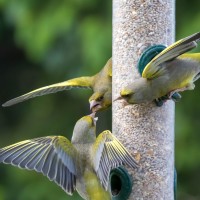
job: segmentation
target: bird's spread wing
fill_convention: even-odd
[[[94,169],[101,182],[101,183],[107,190],[108,186],[108,185],[110,170],[117,167],[121,165],[126,165],[137,169],[138,165],[134,158],[131,155],[119,141],[110,131],[104,131],[98,136],[92,148],[92,161]]]
[[[18,167],[24,169],[34,170],[42,173],[49,178],[49,180],[53,181],[61,187],[67,194],[72,194],[75,189],[76,181],[76,164],[74,159],[77,153],[76,150],[67,138],[60,136],[50,136],[46,137],[43,137],[24,141],[8,146],[4,148],[0,149],[0,162],[13,165]]]
[[[2,106],[7,107],[27,100],[38,96],[42,96],[47,94],[54,93],[65,90],[68,90],[72,88],[88,88],[92,89],[92,77],[79,77],[81,78],[76,78],[66,81],[54,84],[37,89],[23,95],[10,100],[3,104]]]
[[[142,76],[143,78],[152,79],[159,76],[164,73],[164,69],[165,70],[160,64],[171,60],[194,48],[197,46],[197,43],[200,39],[200,32],[199,32],[192,35],[178,41],[174,43],[165,49],[151,60],[145,67],[143,71]]]

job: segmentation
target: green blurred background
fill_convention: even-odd
[[[91,75],[99,71],[100,69],[111,56],[112,44],[112,1],[92,0],[64,0],[60,1],[52,0],[0,0],[0,104],[12,98],[36,88],[65,80],[82,75]],[[62,134],[70,138],[75,122],[81,117],[89,112],[87,100],[92,91],[75,89],[73,90],[39,98],[8,108],[0,108],[0,147],[5,146],[21,140],[48,135]],[[200,81],[198,81],[194,92],[185,92],[180,103],[176,103],[176,166],[178,174],[178,199],[185,200],[200,200],[200,136],[199,132],[200,128],[200,91]],[[76,194],[72,197],[67,196],[60,188],[41,175],[34,172],[20,170],[14,167],[6,165],[0,165],[0,200],[51,200],[80,199]],[[177,0],[176,7],[176,40],[200,30],[200,1],[192,0]],[[99,118],[98,131],[106,129],[111,129],[111,111],[110,109],[99,114]]]

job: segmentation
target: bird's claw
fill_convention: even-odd
[[[177,102],[181,99],[181,95],[177,92],[173,92],[175,93],[170,92],[170,93],[166,95],[159,98],[155,99],[155,102],[158,107],[160,107],[168,100],[174,100],[172,101]]]
[[[175,92],[171,97],[171,99],[175,102],[181,101],[179,100],[183,97],[179,94],[181,93]]]

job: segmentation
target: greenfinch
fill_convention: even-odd
[[[41,173],[49,178],[50,181],[53,181],[63,189],[67,194],[71,195],[76,190],[84,200],[111,200],[111,194],[109,184],[109,176],[111,169],[115,168],[121,165],[126,165],[133,168],[137,168],[138,166],[137,162],[119,141],[110,131],[104,131],[96,137],[96,124],[97,118],[95,118],[95,112],[90,115],[85,116],[78,120],[74,128],[71,142],[66,138],[62,136],[50,136],[33,139],[22,141],[12,145],[0,149],[0,163],[10,164],[23,169],[34,170]]]
[[[85,88],[92,89],[93,93],[91,97],[89,98],[90,108],[93,112],[97,112],[98,111],[103,110],[111,106],[112,100],[112,86],[111,88],[112,82],[112,58],[110,58],[107,62],[102,70],[98,73],[93,76],[90,76],[80,77],[72,79],[62,82],[43,87],[32,91],[23,95],[10,100],[3,104],[2,106],[6,107],[9,106],[22,102],[35,97],[57,92],[65,90],[68,90],[72,88]]]
[[[194,83],[200,76],[200,53],[185,53],[194,48],[197,47],[197,43],[200,38],[200,32],[199,32],[178,41],[171,45],[165,49],[151,60],[145,67],[142,73],[142,77],[134,81],[128,85],[123,88],[120,92],[120,97],[115,100],[123,99],[132,104],[138,104],[148,102],[161,98],[165,96],[165,99],[172,99],[172,95],[177,92],[181,92],[187,90],[193,90],[195,86]]]

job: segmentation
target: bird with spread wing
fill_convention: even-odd
[[[40,96],[46,95],[51,93],[55,93],[61,91],[68,90],[72,88],[85,88],[92,89],[93,93],[91,97],[89,98],[90,108],[92,112],[96,112],[102,110],[103,110],[111,106],[112,100],[112,58],[110,58],[105,65],[102,70],[93,76],[88,76],[80,77],[72,79],[62,82],[43,87],[37,89],[25,94],[10,100],[3,104],[2,106],[6,107],[9,106],[22,102],[35,97]]]
[[[200,32],[199,32],[178,41],[171,45],[165,49],[151,60],[145,67],[142,73],[142,77],[134,81],[128,85],[123,88],[120,93],[120,97],[115,100],[123,99],[132,104],[138,104],[147,102],[151,102],[156,99],[168,96],[164,99],[171,99],[173,94],[176,92],[181,92],[187,90],[193,90],[195,86],[194,83],[200,76],[200,53],[185,53],[194,48],[197,47],[197,43],[200,39]]]
[[[109,183],[109,175],[111,170],[121,165],[126,165],[133,168],[137,168],[138,164],[128,151],[110,131],[104,131],[96,137],[96,124],[97,118],[95,118],[95,113],[92,114],[85,116],[78,120],[74,128],[71,142],[66,138],[62,136],[50,136],[27,140],[5,147],[0,149],[0,163],[9,164],[16,166],[23,169],[34,170],[48,177],[50,181],[54,181],[58,185],[68,194],[71,195],[76,190],[84,200],[111,200],[111,197]]]

